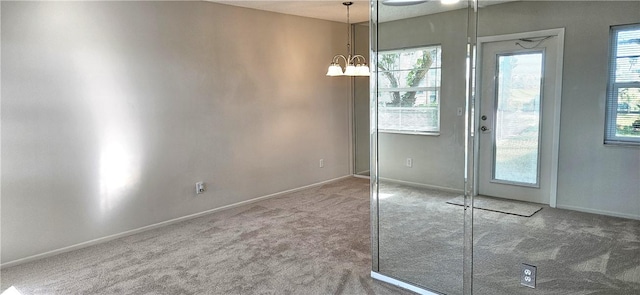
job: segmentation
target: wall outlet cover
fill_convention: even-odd
[[[537,267],[529,264],[523,263],[521,267],[520,279],[521,285],[523,285],[531,288],[535,288],[536,284],[536,277]]]

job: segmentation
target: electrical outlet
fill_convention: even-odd
[[[523,285],[531,288],[535,288],[536,282],[536,275],[537,267],[529,264],[523,263],[521,267],[521,272],[520,277],[521,285]]]
[[[197,182],[195,186],[196,186],[196,194],[201,194],[205,192],[206,191],[206,187],[204,183],[205,182]]]
[[[412,167],[413,163],[413,162],[412,158],[406,158],[406,166],[408,167]]]
[[[319,162],[319,167],[322,168],[324,167],[324,159],[320,159]]]

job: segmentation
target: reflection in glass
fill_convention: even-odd
[[[379,129],[387,131],[422,132],[439,132],[439,98],[441,75],[441,46],[430,46],[426,47],[408,49],[383,51],[378,53],[378,62],[377,66],[379,79],[378,93]]]
[[[413,131],[438,131],[439,126],[438,95],[438,91],[417,91],[416,94],[416,101],[422,101],[417,106],[407,107],[379,107],[378,117],[380,130]],[[378,102],[391,99],[392,94],[389,92],[378,92]],[[401,96],[407,95],[407,92],[397,92]]]
[[[377,38],[372,46],[391,52],[437,44],[442,45],[442,72],[431,68],[427,75],[438,73],[443,86],[426,81],[417,87],[436,87],[414,95],[426,101],[433,95],[442,114],[438,119],[440,136],[423,136],[397,130],[408,124],[398,115],[392,118],[383,108],[416,107],[412,101],[403,105],[402,98],[412,89],[387,89],[393,85],[382,73],[392,73],[397,80],[406,79],[411,69],[389,68],[385,71],[377,67],[372,98],[373,137],[372,156],[374,201],[374,271],[407,283],[446,294],[484,294],[501,295],[524,294],[640,294],[640,207],[638,189],[637,149],[606,149],[601,142],[603,122],[602,94],[615,95],[613,114],[635,116],[639,113],[633,102],[640,99],[640,87],[632,81],[640,69],[634,53],[621,56],[616,50],[606,51],[611,37],[606,31],[617,26],[638,29],[638,1],[482,1],[476,10],[432,11],[424,15],[372,23],[372,30]],[[547,39],[521,40],[528,48],[515,48],[516,55],[498,55],[498,68],[491,58],[491,76],[478,72],[477,90],[491,91],[485,97],[498,103],[486,113],[497,115],[488,122],[496,147],[481,149],[496,157],[495,169],[481,176],[503,180],[499,185],[528,183],[541,185],[528,187],[517,185],[516,192],[542,190],[550,179],[559,183],[553,187],[558,208],[520,201],[503,200],[508,206],[533,205],[543,208],[530,216],[520,216],[505,212],[457,207],[446,203],[462,195],[466,184],[456,183],[450,179],[474,179],[470,192],[478,190],[479,131],[465,145],[463,127],[472,134],[474,126],[464,124],[459,111],[466,103],[480,107],[481,98],[465,97],[464,87],[458,87],[455,81],[464,81],[463,72],[473,76],[475,61],[466,65],[465,45],[473,53],[474,36],[488,40],[500,36],[547,33],[565,27],[561,35]],[[547,177],[539,171],[538,154],[550,155],[549,137],[540,141],[541,126],[552,126],[562,120],[562,134],[557,141],[559,156],[552,161],[560,167],[558,174]],[[536,289],[520,285],[521,264],[536,265],[538,273]],[[640,47],[640,36],[621,36],[617,44],[629,51]],[[547,58],[545,71],[558,70],[545,76],[547,95],[541,96],[542,57]],[[467,109],[464,115],[471,113],[477,124],[481,122],[481,109]],[[481,45],[478,49],[478,66],[487,60]],[[474,223],[463,232],[463,216]],[[495,85],[493,72],[497,68],[502,75]],[[631,131],[633,121],[624,120],[626,131]],[[473,169],[463,171],[465,156]],[[419,10],[417,5],[402,12],[408,14]],[[380,9],[380,17],[393,16]],[[541,113],[555,118],[540,119]],[[423,4],[437,6],[434,0]],[[609,74],[611,87],[606,85]],[[466,197],[468,207],[472,198]]]
[[[504,181],[521,183],[534,185],[538,183],[538,166],[540,123],[541,80],[542,76],[542,52],[498,56],[497,106],[494,139],[495,146],[494,169],[494,179]]]
[[[380,260],[380,269],[383,273],[423,287],[427,289],[447,294],[462,294],[461,278],[463,274],[462,263],[463,228],[462,226],[463,208],[445,203],[459,195],[457,194],[429,189],[423,189],[413,186],[381,181],[379,198]]]
[[[381,10],[372,17],[383,19],[374,29],[376,33],[374,66],[375,89],[372,106],[377,122],[374,135],[377,151],[372,177],[378,181],[376,217],[371,220],[377,225],[377,244],[378,273],[423,289],[445,294],[463,294],[464,208],[446,203],[464,194],[464,118],[462,114],[466,96],[467,24],[469,13],[467,3],[445,7],[438,1],[429,1],[422,4],[405,7],[376,6]]]

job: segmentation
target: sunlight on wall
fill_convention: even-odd
[[[102,148],[100,156],[100,194],[101,198],[100,205],[102,211],[105,212],[110,210],[115,207],[120,199],[124,197],[133,186],[137,183],[139,176],[139,171],[136,160],[126,145],[117,140],[106,140]]]
[[[38,19],[53,32],[58,33],[60,37],[51,43],[56,52],[63,53],[59,61],[67,62],[67,57],[71,57],[70,66],[76,74],[70,81],[76,85],[77,97],[83,104],[78,107],[72,104],[67,106],[72,112],[89,114],[87,123],[90,131],[77,140],[100,144],[92,157],[96,175],[88,176],[87,182],[94,186],[95,194],[100,196],[95,201],[103,218],[116,208],[128,196],[137,188],[140,176],[140,128],[134,112],[136,103],[131,70],[131,63],[125,59],[131,55],[122,44],[126,35],[115,27],[105,26],[100,19],[93,18],[84,13],[82,6],[57,5],[44,7],[38,15]]]
[[[108,214],[112,210],[138,186],[140,176],[139,127],[132,113],[134,102],[129,90],[130,81],[122,62],[114,58],[112,50],[107,46],[97,46],[79,51],[74,55],[76,68],[82,80],[82,96],[86,101],[94,122],[95,130],[100,149],[98,162],[99,168],[99,180],[100,210],[103,215]]]

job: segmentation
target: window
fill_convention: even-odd
[[[441,46],[431,46],[427,47],[378,52],[378,130],[385,132],[412,133],[430,133],[437,134],[440,129],[440,94],[441,72]]]
[[[617,26],[611,28],[611,53],[609,83],[607,99],[607,114],[605,143],[615,143],[640,144],[640,23],[635,25]]]

